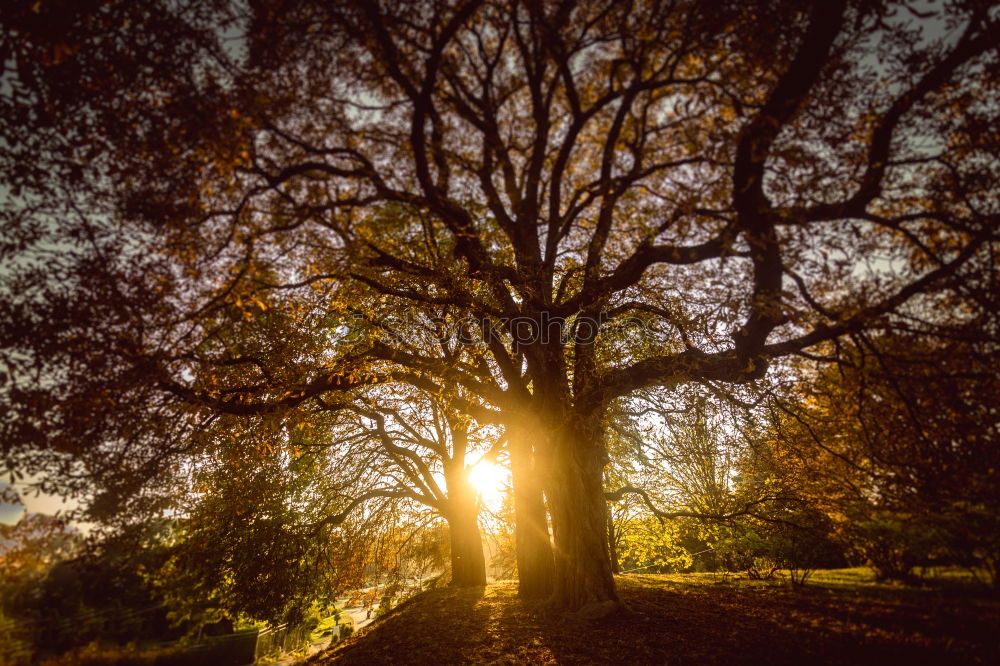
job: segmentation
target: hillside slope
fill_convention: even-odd
[[[590,663],[655,664],[879,664],[1000,664],[1000,604],[996,600],[955,598],[933,592],[850,589],[840,591],[816,586],[798,592],[779,585],[726,584],[705,576],[644,576],[624,576],[619,581],[623,598],[639,615],[623,615],[594,622],[546,616],[539,607],[519,602],[514,584],[497,584],[475,589],[443,589],[424,593],[359,634],[309,662],[314,666],[340,664],[579,664]]]

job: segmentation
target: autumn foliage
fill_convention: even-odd
[[[190,554],[220,587],[242,580],[230,602],[271,617],[293,608],[323,585],[362,586],[379,569],[408,575],[397,557],[420,522],[447,528],[455,583],[485,582],[476,495],[466,476],[477,460],[500,460],[511,469],[515,552],[521,594],[588,618],[621,612],[613,508],[629,495],[649,524],[690,519],[686,539],[717,539],[698,525],[748,519],[757,534],[797,516],[859,524],[846,509],[902,510],[994,512],[996,409],[985,397],[995,374],[998,144],[998,15],[990,2],[963,0],[924,11],[904,1],[731,2],[473,1],[41,2],[18,0],[0,18],[3,207],[0,423],[5,469],[79,500],[82,514],[114,531],[156,515],[187,520]],[[724,440],[729,467],[693,498],[642,485],[634,462],[679,445],[693,466],[701,447]],[[688,439],[670,410],[694,412],[699,399],[711,413],[744,412]],[[271,574],[288,598],[250,587]],[[792,474],[813,451],[828,465]],[[969,485],[938,473],[969,469]]]

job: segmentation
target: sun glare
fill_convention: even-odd
[[[509,482],[509,471],[505,468],[484,460],[476,464],[469,472],[469,480],[479,496],[484,505],[495,508],[501,501],[505,487]]]

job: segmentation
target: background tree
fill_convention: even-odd
[[[952,329],[894,331],[875,336],[859,336],[841,345],[839,365],[823,364],[812,382],[801,385],[792,399],[779,402],[775,444],[801,481],[806,498],[834,518],[845,538],[873,565],[881,578],[909,579],[915,565],[949,561],[980,567],[989,580],[997,559],[992,521],[997,514],[996,406],[997,348],[987,321]]]
[[[290,426],[257,422],[236,436],[234,424],[219,423],[216,443],[185,462],[194,494],[176,506],[181,534],[173,569],[198,573],[198,587],[219,591],[225,608],[265,621],[303,615],[313,601],[343,591],[384,584],[397,588],[405,579],[426,576],[427,566],[445,568],[436,551],[428,561],[419,564],[412,547],[435,529],[451,540],[443,555],[450,560],[450,579],[456,585],[484,585],[486,575],[476,490],[470,485],[467,455],[484,455],[496,442],[497,433],[471,424],[432,397],[412,392],[393,394],[390,386],[380,385],[344,404],[323,403]],[[448,528],[439,530],[442,518]]]
[[[674,572],[696,566],[700,569],[756,570],[761,567],[753,561],[767,558],[772,572],[794,558],[791,543],[811,546],[809,524],[794,518],[809,515],[808,499],[797,487],[793,473],[774,462],[770,448],[761,446],[763,428],[761,408],[765,394],[750,389],[726,394],[704,387],[682,392],[645,391],[632,397],[619,416],[629,418],[630,428],[618,424],[614,429],[632,442],[631,452],[619,451],[614,464],[616,490],[608,492],[623,556],[629,559],[629,568]],[[804,564],[808,558],[804,552],[797,564]]]
[[[105,540],[94,533],[86,536],[69,527],[59,518],[37,514],[26,514],[17,525],[0,527],[3,544],[0,554],[0,569],[3,575],[0,597],[3,619],[0,628],[5,637],[0,655],[6,664],[32,663],[89,643],[98,641],[173,640],[187,633],[200,631],[207,616],[170,622],[170,610],[159,586],[151,582],[168,557],[170,525],[164,521],[144,525],[143,529],[119,533]],[[195,598],[191,587],[183,590],[186,606],[200,606],[205,611],[212,608],[205,599]],[[181,581],[170,581],[179,590]]]

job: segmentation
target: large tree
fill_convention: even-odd
[[[506,425],[514,474],[522,592],[551,595],[555,606],[604,614],[619,604],[608,553],[603,472],[608,459],[604,429],[609,408],[641,389],[696,383],[743,383],[762,378],[776,360],[940,304],[942,291],[994,270],[997,211],[997,19],[988,2],[951,2],[920,11],[909,2],[520,2],[513,0],[336,3],[274,0],[250,3],[248,10],[220,3],[109,4],[67,12],[61,32],[44,20],[58,5],[25,2],[6,19],[5,62],[13,63],[3,102],[23,123],[5,134],[5,166],[26,205],[9,212],[14,250],[54,231],[49,199],[32,199],[31,189],[70,179],[78,188],[55,199],[83,221],[61,227],[85,257],[114,252],[87,265],[104,273],[131,267],[114,319],[90,322],[114,341],[113,354],[133,404],[182,409],[189,423],[211,413],[274,414],[378,383],[403,382],[441,395],[454,385],[456,407],[478,420]],[[461,319],[467,342],[444,360],[403,335],[365,335],[337,344],[325,317],[354,315],[381,322],[407,312]],[[46,394],[25,400],[23,357],[10,352],[19,431],[54,432],[43,404],[80,404],[100,420],[100,408],[46,374]],[[77,367],[87,366],[62,329],[51,336]],[[281,316],[286,340],[258,321]],[[28,145],[43,168],[22,169]],[[93,295],[88,272],[72,282]],[[129,16],[125,30],[108,28],[122,12]],[[553,552],[548,539],[542,492],[551,518]],[[28,320],[24,296],[10,307]],[[32,347],[7,330],[7,345]]]

